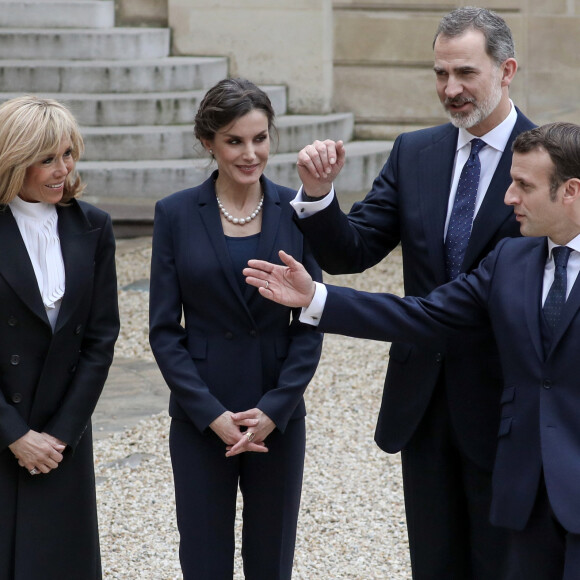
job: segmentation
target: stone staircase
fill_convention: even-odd
[[[201,183],[213,169],[208,157],[195,145],[192,122],[197,106],[208,88],[228,74],[228,64],[226,58],[170,56],[170,30],[166,28],[114,27],[114,0],[0,0],[0,102],[28,92],[66,102],[80,122],[87,149],[78,168],[87,184],[85,198],[111,211],[116,222],[151,221],[153,202],[175,191]],[[337,185],[341,191],[365,191],[386,160],[391,144],[387,141],[352,142],[354,118],[351,112],[322,115],[288,115],[285,86],[265,86],[276,111],[279,143],[266,172],[271,179],[293,187],[299,186],[295,166],[297,151],[316,138],[342,139],[347,143],[348,161]]]

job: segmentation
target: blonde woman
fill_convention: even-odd
[[[74,168],[84,146],[76,121],[66,107],[55,101],[26,95],[0,105],[0,308],[0,515],[0,578],[8,580],[92,580],[101,578],[90,419],[107,377],[119,328],[113,232],[109,215],[76,199],[84,188]]]

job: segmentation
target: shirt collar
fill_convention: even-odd
[[[517,112],[513,103],[510,98],[510,111],[507,117],[498,125],[486,134],[481,137],[489,146],[503,153],[517,120]],[[457,151],[469,144],[475,137],[467,129],[459,128],[457,147]]]
[[[580,252],[580,234],[574,238],[569,242],[565,245],[575,251]],[[548,259],[551,259],[552,253],[553,248],[559,245],[555,243],[548,237],[548,248],[549,252],[548,255]]]

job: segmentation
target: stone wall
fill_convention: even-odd
[[[287,86],[289,111],[296,113],[321,113],[331,111],[352,111],[356,115],[356,137],[390,138],[402,131],[444,121],[444,116],[434,90],[432,40],[438,22],[442,15],[456,7],[476,3],[469,0],[117,0],[117,24],[162,25],[164,18],[172,30],[172,52],[177,55],[223,55],[229,58],[229,75],[245,76],[261,84],[283,84]],[[580,35],[580,0],[481,0],[476,4],[497,10],[506,20],[514,32],[519,70],[511,89],[511,96],[521,109],[538,123],[554,120],[568,120],[580,123],[580,106],[576,97],[580,83],[580,51],[577,46]]]
[[[230,76],[244,76],[260,84],[285,84],[288,88],[288,111],[295,113],[326,113],[332,109],[332,44],[333,36],[331,0],[169,0],[169,22],[173,33],[172,54],[217,55],[229,57]]]
[[[149,26],[168,27],[168,0],[115,0],[116,26]]]

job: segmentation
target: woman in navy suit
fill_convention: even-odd
[[[185,580],[224,580],[233,576],[236,499],[238,484],[244,500],[242,549],[246,580],[288,580],[291,576],[305,452],[305,409],[303,394],[318,365],[322,338],[298,322],[296,312],[266,300],[245,283],[241,272],[251,257],[275,260],[279,249],[301,257],[310,273],[319,280],[321,273],[292,218],[291,200],[295,192],[270,181],[263,174],[269,155],[274,113],[267,94],[245,79],[225,79],[208,91],[195,117],[195,135],[217,163],[217,171],[202,185],[175,193],[156,204],[151,273],[150,314],[150,342],[159,367],[171,391],[169,412],[171,416],[170,447],[175,485],[177,521],[180,534],[180,560]]]

